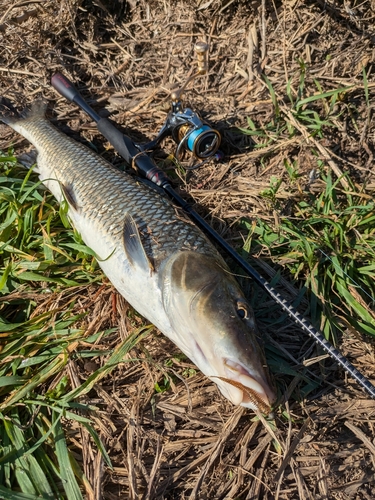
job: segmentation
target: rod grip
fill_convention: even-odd
[[[134,143],[111,123],[108,119],[104,118],[100,118],[96,125],[98,129],[101,133],[110,143],[114,148],[129,164],[132,162],[132,158],[139,154],[139,150],[135,147]]]

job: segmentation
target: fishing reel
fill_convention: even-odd
[[[187,168],[189,169],[196,168],[200,166],[211,158],[218,160],[222,159],[223,155],[219,150],[221,139],[221,134],[207,123],[203,121],[198,113],[192,109],[183,107],[182,98],[183,93],[189,83],[199,76],[207,74],[208,64],[208,44],[201,42],[197,42],[194,47],[195,52],[197,57],[198,69],[194,74],[187,79],[183,86],[171,93],[171,109],[164,124],[155,139],[149,143],[141,146],[142,150],[153,149],[166,137],[170,135],[177,145],[174,157],[179,160],[184,152],[188,151],[193,154],[196,159],[201,160],[199,164]]]
[[[207,123],[203,122],[198,113],[187,107],[186,109],[170,112],[164,125],[158,137],[163,133],[163,138],[167,135],[171,135],[177,146],[175,156],[179,160],[183,151],[189,151],[197,158],[201,160],[206,160],[214,156],[217,152],[220,145],[221,139],[219,132],[209,126]]]

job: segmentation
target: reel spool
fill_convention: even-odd
[[[206,159],[215,155],[221,143],[221,136],[219,132],[208,125],[203,123],[200,127],[191,127],[189,123],[185,123],[177,128],[177,134],[174,130],[172,135],[177,144],[176,157],[178,158],[181,152],[182,148],[189,151],[198,159]]]

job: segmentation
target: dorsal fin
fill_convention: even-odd
[[[123,237],[124,249],[127,256],[132,266],[137,266],[144,270],[148,269],[152,271],[154,270],[154,266],[147,255],[141,240],[137,225],[135,221],[132,216],[127,212],[124,217],[124,222]]]

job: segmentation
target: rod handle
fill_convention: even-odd
[[[57,73],[52,76],[51,81],[52,86],[64,97],[71,102],[75,103],[93,119],[97,123],[101,118],[87,103],[73,84],[69,79],[60,73]]]
[[[60,73],[57,73],[52,76],[51,81],[52,86],[64,97],[70,101],[74,103],[76,96],[80,96],[79,92],[72,83],[69,79]]]

